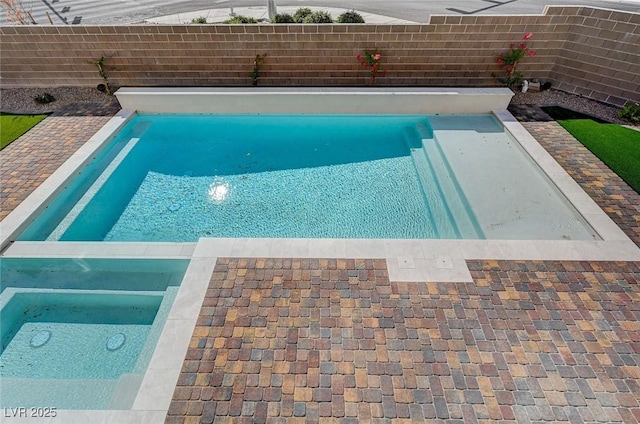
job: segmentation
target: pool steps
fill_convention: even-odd
[[[422,145],[421,147],[411,149],[410,153],[412,160],[417,172],[417,177],[420,181],[420,185],[423,192],[424,201],[430,213],[432,221],[436,231],[437,238],[455,239],[460,237],[456,223],[448,219],[451,215],[446,199],[442,198],[442,193],[440,181],[441,177],[434,170],[431,161]],[[429,142],[425,138],[422,143]]]
[[[489,239],[523,239],[517,229],[526,227],[536,239],[549,240],[582,240],[587,241],[600,239],[597,233],[570,204],[565,201],[563,195],[534,162],[528,158],[526,151],[518,152],[521,148],[518,142],[497,125],[493,127],[480,128],[476,131],[451,127],[444,117],[440,122],[435,122],[434,127],[435,137],[447,138],[448,143],[440,145],[462,187],[474,208],[474,214],[485,236]],[[532,178],[520,179],[503,179],[504,169],[517,170],[522,168],[533,169]],[[483,155],[495,166],[489,166],[480,162],[476,158]],[[488,140],[487,135],[493,133],[499,138]],[[506,171],[512,175],[516,172]]]
[[[461,238],[472,239],[483,238],[482,233],[469,207],[466,198],[455,177],[442,150],[439,146],[440,142],[435,134],[425,128],[416,127],[417,136],[422,140],[419,146],[411,148],[411,157],[418,171],[417,173],[422,187],[425,192],[425,201],[432,214],[432,218],[440,239],[457,239]],[[435,187],[432,181],[436,182]],[[427,174],[431,178],[426,178]]]
[[[37,387],[43,387],[47,390],[33,390],[35,380],[26,378],[2,377],[2,387],[3,401],[7,405],[22,405],[22,399],[28,398],[32,403],[26,406],[73,404],[77,410],[83,407],[83,400],[70,398],[69,393],[81,391],[84,398],[94,399],[95,403],[92,407],[97,410],[108,410],[110,406],[110,398],[109,394],[117,385],[119,380],[109,379],[92,380],[88,379],[37,379]],[[63,420],[57,420],[56,423],[63,423]],[[96,422],[91,420],[83,422]]]
[[[108,406],[104,409],[131,409],[132,406],[144,378],[144,373],[140,374],[128,373],[120,376],[120,378],[116,380],[115,386],[111,392],[113,394],[109,401]]]
[[[165,323],[178,292],[180,288],[179,286],[168,286],[163,297],[163,299],[139,356],[132,373],[124,374],[119,378],[109,405],[109,409],[129,409],[132,407],[143,380],[145,373],[150,362],[163,329]]]
[[[432,139],[423,140],[423,148],[431,163],[437,177],[437,180],[443,193],[443,198],[448,200],[449,206],[448,208],[451,212],[461,238],[466,239],[472,239],[485,238],[478,224],[464,192],[461,188],[455,175],[451,168],[448,160],[441,147],[440,141],[436,132],[434,130]]]
[[[179,290],[181,286],[167,286],[161,303],[156,314],[154,321],[148,334],[146,342],[141,351],[136,364],[132,370],[136,373],[142,373],[146,370],[154,351],[155,347],[163,328],[164,324]]]

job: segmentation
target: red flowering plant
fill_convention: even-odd
[[[371,51],[365,50],[363,54],[358,54],[356,58],[361,64],[363,66],[369,69],[370,73],[370,77],[371,85],[375,84],[375,79],[380,72],[384,75],[386,75],[386,70],[381,69],[380,63],[382,59],[382,53],[377,49]]]
[[[531,57],[535,56],[536,52],[528,47],[528,40],[534,35],[531,33],[526,33],[519,44],[511,43],[509,52],[498,55],[497,62],[500,66],[500,68],[505,70],[506,73],[504,77],[498,77],[498,80],[507,86],[511,88],[521,83],[523,79],[523,75],[517,68],[520,62],[526,57]]]

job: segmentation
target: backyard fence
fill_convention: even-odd
[[[105,56],[104,69],[111,83],[116,86],[250,86],[256,55],[266,55],[259,71],[258,83],[262,86],[367,86],[370,82],[370,72],[355,59],[366,50],[377,49],[383,55],[380,64],[387,72],[374,80],[379,86],[496,86],[496,76],[504,75],[496,60],[498,54],[508,50],[510,43],[519,43],[525,33],[534,33],[528,44],[537,54],[522,61],[521,70],[526,78],[551,82],[556,88],[620,106],[627,100],[640,101],[640,14],[587,7],[547,7],[542,15],[462,16],[432,16],[428,24],[397,25],[348,24],[170,25],[38,26],[5,26],[0,28],[2,51],[0,74],[2,87],[94,86],[102,82],[94,62]]]

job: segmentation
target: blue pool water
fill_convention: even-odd
[[[162,300],[162,296],[101,293],[97,294],[79,294],[67,291],[43,292],[39,290],[15,293],[7,305],[2,308],[2,321],[8,323],[2,327],[2,377],[55,378],[60,375],[70,379],[97,378],[116,378],[123,374],[132,372]],[[106,340],[119,333],[125,334],[127,339],[121,349],[108,349]]]
[[[32,407],[45,405],[65,409],[126,409],[131,407],[187,265],[186,261],[33,259],[0,259],[2,290],[0,294],[0,389],[2,393],[0,407]]]
[[[167,241],[192,242],[201,237],[378,238],[502,238],[589,239],[597,237],[492,116],[321,115],[137,115],[104,151],[18,239],[25,240],[98,241]],[[509,174],[495,174],[504,167]],[[486,163],[487,157],[500,163]]]

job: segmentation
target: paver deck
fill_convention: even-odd
[[[255,259],[218,259],[166,421],[166,423],[260,422],[387,422],[391,420],[442,422],[633,422],[640,417],[640,287],[640,264],[468,261],[474,283],[390,283],[384,261],[363,260]]]
[[[400,283],[389,280],[385,261],[373,260],[218,258],[166,421],[170,423],[253,422],[424,422],[640,422],[640,262],[574,262],[468,261],[474,283]],[[109,117],[53,117],[2,151],[2,218],[7,214],[100,127]],[[524,122],[525,126],[636,244],[640,245],[640,197],[555,122]]]
[[[0,151],[0,220],[5,217],[43,182],[83,144],[105,124],[117,110],[113,106],[107,107],[97,104],[73,104],[46,118],[25,134]]]

